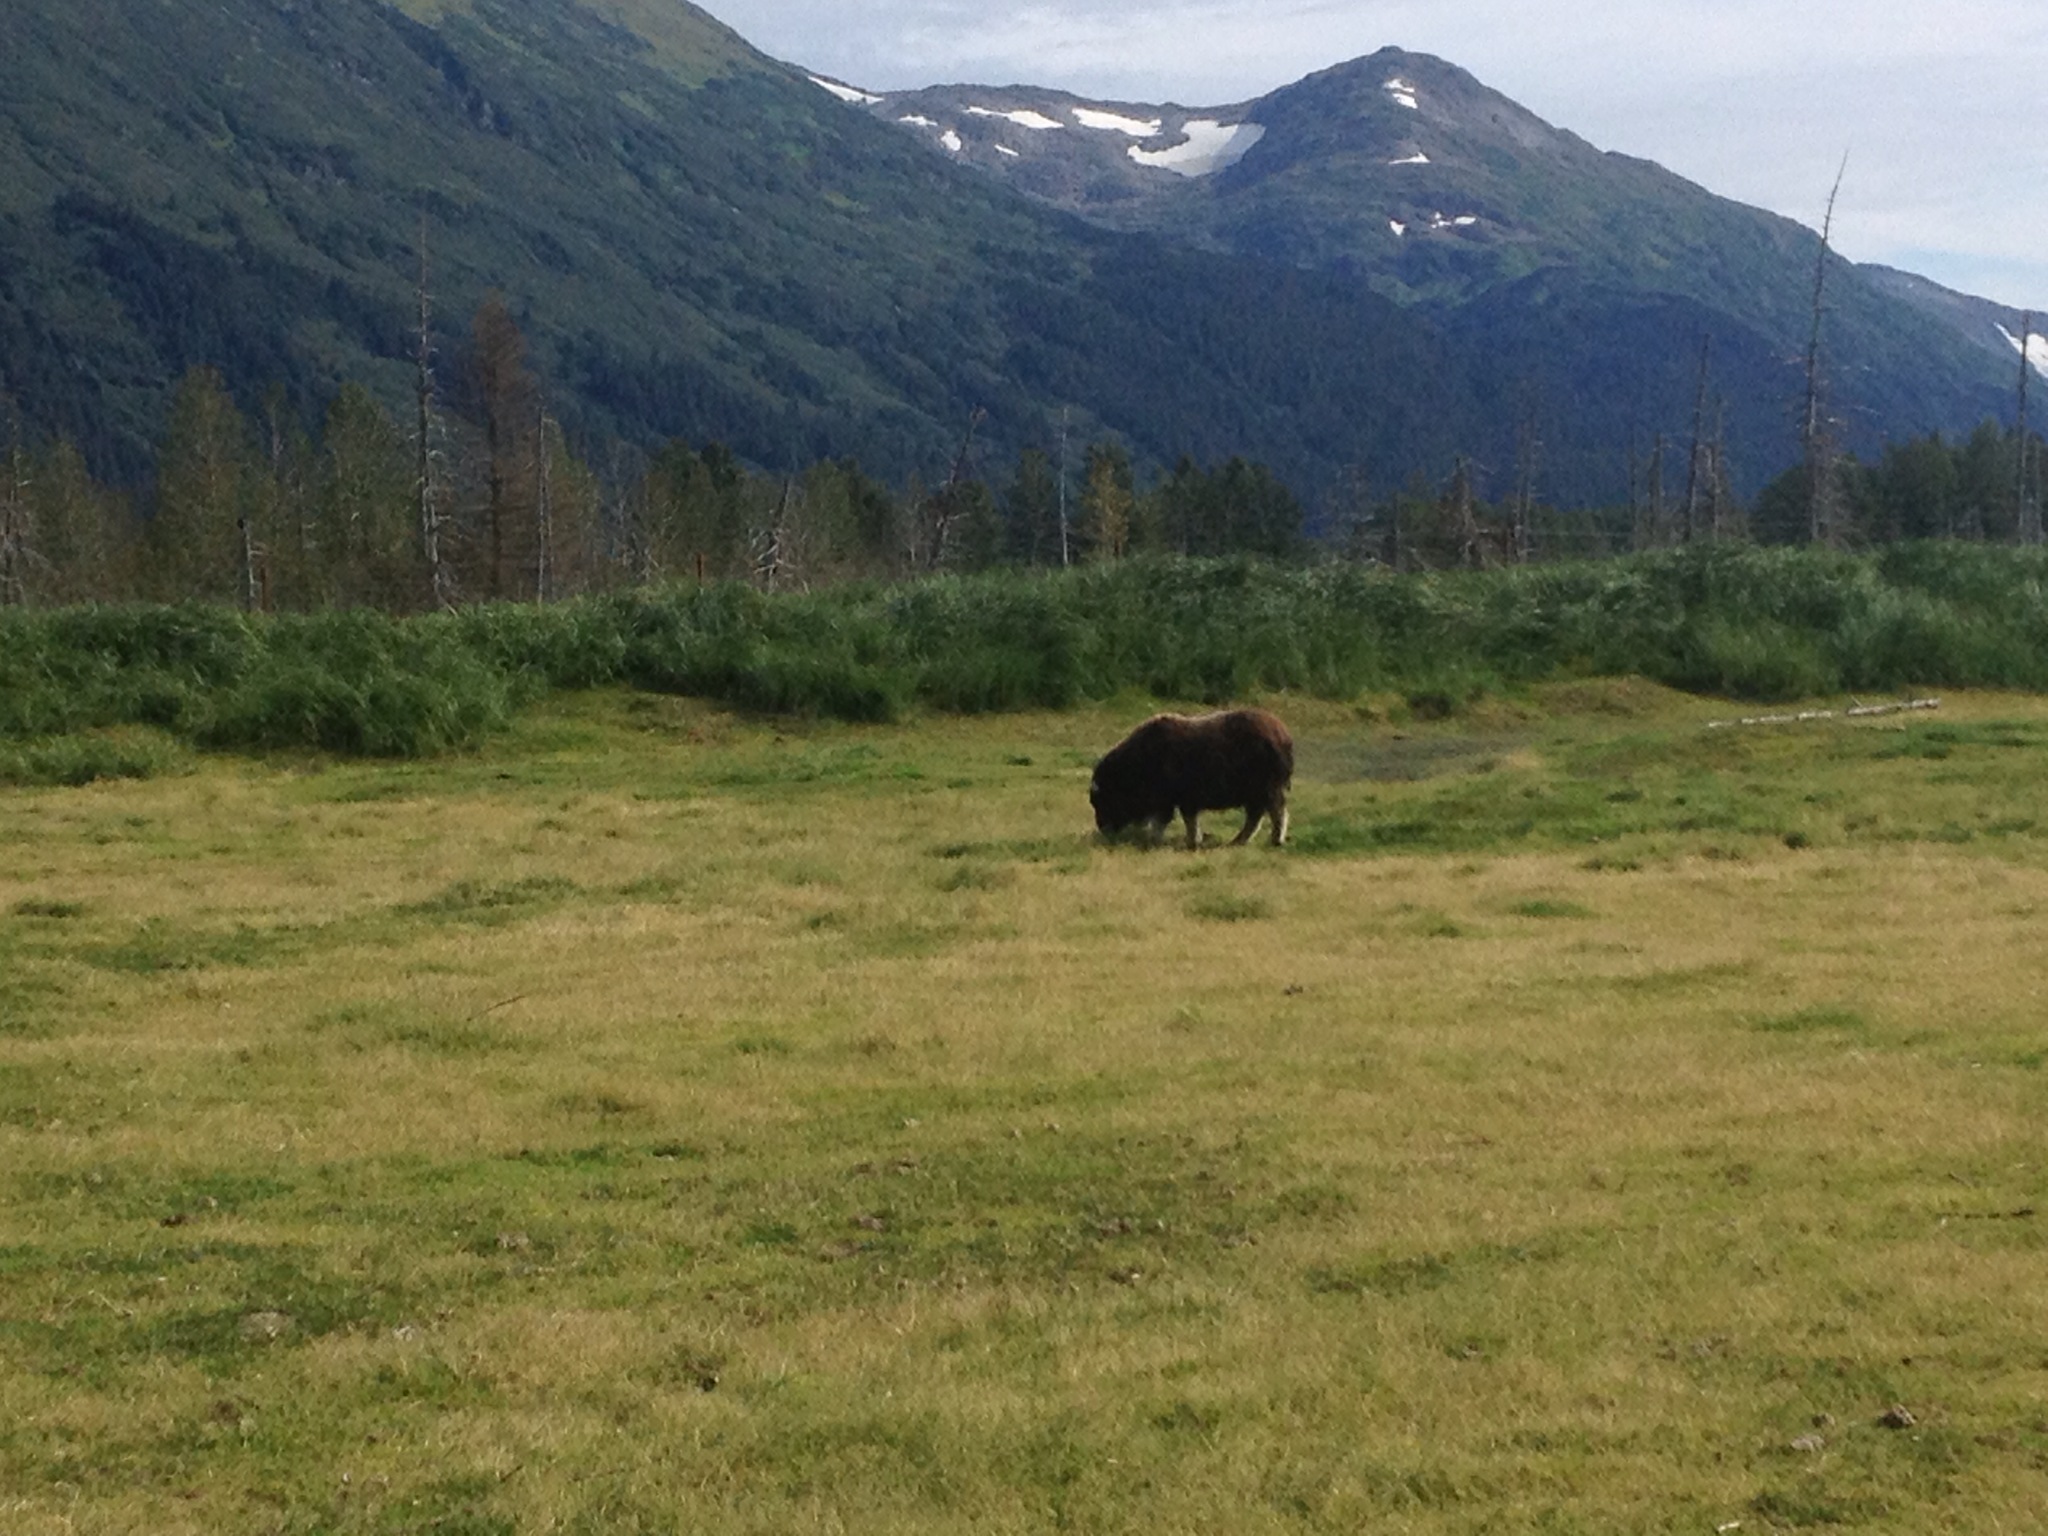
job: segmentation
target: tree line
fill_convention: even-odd
[[[1074,566],[1157,552],[1294,559],[1313,553],[1407,569],[1474,568],[1712,541],[1811,542],[1813,496],[1827,496],[1826,541],[1847,547],[1929,538],[2039,543],[2039,437],[1988,421],[1961,441],[1935,434],[1891,446],[1871,465],[1846,457],[1790,469],[1746,507],[1735,500],[1713,440],[1632,452],[1625,505],[1562,509],[1540,497],[1540,443],[1522,443],[1506,493],[1488,501],[1469,462],[1384,492],[1357,471],[1332,488],[1312,513],[1265,467],[1238,456],[1211,466],[1185,459],[1143,478],[1116,438],[1029,447],[994,475],[975,455],[976,416],[945,472],[890,488],[844,458],[777,475],[750,468],[721,443],[673,441],[649,454],[618,443],[581,449],[553,415],[509,307],[495,294],[473,316],[459,364],[441,378],[423,303],[412,413],[403,421],[363,384],[345,383],[310,430],[275,389],[252,413],[239,408],[217,370],[195,367],[176,386],[146,495],[99,484],[68,440],[31,444],[0,399],[0,605],[197,599],[275,612],[371,607],[402,613],[473,602],[550,600],[667,580],[742,581],[770,590],[993,568]]]

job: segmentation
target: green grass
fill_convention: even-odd
[[[1350,565],[1286,566],[1247,560],[1130,560],[1056,573],[1009,572],[769,596],[736,584],[655,588],[552,606],[498,605],[401,620],[359,611],[259,618],[201,604],[0,612],[0,784],[69,784],[182,770],[190,747],[404,759],[470,749],[504,731],[518,711],[553,693],[624,683],[649,695],[635,706],[649,731],[663,731],[662,698],[704,698],[758,716],[889,724],[929,711],[965,715],[1066,708],[1144,694],[1218,703],[1269,690],[1371,704],[1387,722],[1428,728],[1538,684],[1637,676],[1667,686],[1760,700],[1944,686],[2048,688],[2048,567],[2036,552],[1950,545],[1901,546],[1872,556],[1707,545],[1623,560],[1416,577]],[[1434,774],[1456,757],[1497,764],[1516,740],[1423,733],[1334,742],[1350,772],[1393,780]],[[1460,818],[1482,841],[1525,820],[1579,834],[1608,815],[1580,789],[1482,786]],[[732,785],[923,772],[862,743],[810,752],[764,751],[719,765]],[[1931,728],[1886,746],[1937,760],[1965,748],[2033,745],[2032,727]],[[1704,746],[1694,751],[1701,815],[1742,820],[1716,782],[1722,763]],[[1401,846],[1420,834],[1397,822],[1330,833],[1344,847]],[[1626,735],[1588,747],[1616,765],[1641,746]],[[1641,795],[1643,786],[1595,776],[1604,795]],[[1608,687],[1606,708],[1627,715],[1629,691]],[[359,792],[398,793],[384,776]]]
[[[1483,699],[1445,720],[1386,724],[1395,702],[1271,698],[1300,738],[1294,848],[1104,848],[1088,834],[1087,767],[1148,703],[883,725],[759,719],[617,689],[543,696],[468,754],[425,761],[191,759],[178,775],[6,790],[0,900],[0,1526],[16,1531],[1132,1531],[2030,1529],[2045,1495],[2041,988],[2048,843],[2028,815],[2048,746],[2048,707],[2028,696],[1951,694],[1938,714],[1710,732],[1726,706],[1633,683],[1577,683]]]

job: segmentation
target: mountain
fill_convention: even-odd
[[[1338,68],[1231,112],[1144,108],[1021,90],[874,96],[774,61],[683,0],[11,0],[0,12],[0,384],[33,430],[70,435],[105,475],[145,475],[172,382],[195,363],[218,367],[249,410],[275,391],[310,423],[345,379],[405,400],[421,272],[432,300],[443,388],[460,405],[468,319],[495,289],[517,315],[554,408],[586,447],[717,439],[766,468],[850,455],[889,478],[943,474],[978,409],[981,465],[994,476],[1021,445],[1115,432],[1142,464],[1243,454],[1266,462],[1309,499],[1360,465],[1382,489],[1469,455],[1498,488],[1523,442],[1539,441],[1542,490],[1565,503],[1620,495],[1630,440],[1690,430],[1704,336],[1736,466],[1751,487],[1785,463],[1815,236],[1564,136],[1435,60],[1392,54]],[[1855,440],[1969,425],[2007,407],[2012,369],[1930,311],[1843,266],[1831,274],[1831,354]]]
[[[1095,100],[1038,88],[953,86],[882,95],[816,81],[950,159],[1101,227],[1301,269],[1342,273],[1426,316],[1511,393],[1552,401],[1609,438],[1631,399],[1669,400],[1675,363],[1696,382],[1700,344],[1710,342],[1710,386],[1727,400],[1732,441],[1751,474],[1779,466],[1792,455],[1790,404],[1801,392],[1820,240],[1796,222],[1719,197],[1645,160],[1603,151],[1541,119],[1444,60],[1391,48],[1313,75],[1254,101],[1210,108]],[[1849,445],[1869,451],[1883,440],[2010,414],[2020,314],[1901,272],[1829,261],[1825,334],[1833,406]]]

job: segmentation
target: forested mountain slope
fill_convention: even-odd
[[[1343,254],[1329,211],[1359,201],[1338,173],[1364,155],[1363,106],[1409,114],[1362,65],[1267,98],[1272,128],[1215,182],[1229,197],[1115,229],[967,165],[772,59],[681,0],[146,0],[12,0],[0,13],[0,384],[34,433],[69,435],[104,474],[143,477],[173,382],[193,364],[217,365],[247,409],[274,391],[309,420],[344,380],[363,380],[394,404],[408,393],[423,259],[444,392],[459,408],[468,320],[489,291],[502,291],[529,340],[552,406],[596,461],[605,442],[720,441],[767,468],[850,454],[889,478],[944,475],[975,411],[989,462],[1056,433],[1122,435],[1141,464],[1241,454],[1266,462],[1311,498],[1353,470],[1382,486],[1444,471],[1462,453],[1500,484],[1537,442],[1544,494],[1566,503],[1620,495],[1630,443],[1689,430],[1703,337],[1710,337],[1733,468],[1752,487],[1784,464],[1798,382],[1783,343],[1787,301],[1740,313],[1700,283],[1645,288],[1612,268],[1503,240],[1484,282],[1461,275],[1460,207],[1446,204],[1450,239],[1407,245],[1392,275]],[[1899,310],[1892,325],[1844,325],[1842,415],[1862,435],[1968,426],[2006,400],[1995,357],[1956,365]],[[1812,240],[1787,227],[1785,271],[1811,256]],[[1569,201],[1569,166],[1537,191]],[[1502,199],[1527,177],[1500,165]],[[1327,137],[1289,128],[1293,109]]]

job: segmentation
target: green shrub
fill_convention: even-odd
[[[501,727],[519,704],[549,690],[623,682],[765,712],[885,722],[915,704],[955,712],[1064,707],[1133,691],[1219,703],[1263,691],[1299,690],[1341,699],[1367,691],[1400,693],[1420,713],[1457,708],[1494,689],[1558,677],[1636,674],[1676,687],[1758,701],[1916,685],[2048,687],[2048,552],[1941,544],[1892,546],[1875,555],[1711,544],[1605,562],[1407,576],[1372,567],[1150,557],[1053,572],[1008,571],[770,596],[741,584],[655,588],[546,606],[502,604],[401,620],[361,611],[269,619],[196,604],[0,613],[0,740],[42,741],[117,725],[149,725],[187,741],[233,747],[311,747],[351,754],[406,756],[457,748]]]
[[[107,779],[147,779],[173,771],[182,758],[175,740],[147,728],[86,732],[0,746],[0,783],[13,786],[76,787]]]

